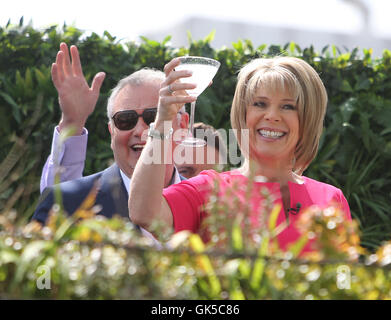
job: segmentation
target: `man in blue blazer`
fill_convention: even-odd
[[[49,186],[50,182],[44,187],[41,197],[33,218],[41,223],[45,223],[54,202],[54,188],[60,188],[64,208],[68,214],[72,214],[82,203],[88,194],[97,186],[96,203],[100,209],[99,213],[109,218],[116,214],[125,217],[129,217],[128,208],[128,197],[130,180],[136,163],[146,142],[146,136],[149,126],[154,120],[158,103],[160,86],[165,77],[163,72],[150,69],[142,69],[119,81],[112,91],[107,103],[108,127],[111,137],[111,147],[113,152],[115,163],[103,171],[84,177],[60,183],[56,186]],[[62,112],[62,117],[59,124],[55,130],[55,135],[60,134],[62,130],[72,127],[75,135],[72,139],[77,139],[87,132],[84,126],[87,119],[95,107],[101,85],[104,79],[104,73],[99,73],[95,76],[90,89],[82,72],[79,55],[76,46],[70,48],[72,63],[70,58],[66,44],[62,43],[55,62],[52,66],[52,78],[59,95],[59,102]],[[172,164],[167,164],[168,168],[165,182],[166,186],[184,180]],[[188,114],[182,108],[172,126],[174,131],[181,128],[185,129],[188,124]],[[49,171],[55,167],[55,161],[49,160],[55,156],[51,154],[43,171],[49,166]],[[72,168],[67,171],[83,172]],[[68,151],[68,158],[72,159]]]
[[[77,210],[95,186],[97,189],[95,204],[101,209],[98,213],[110,218],[116,214],[126,218],[129,217],[128,206],[128,188],[125,187],[118,165],[114,164],[102,171],[88,176],[77,179],[64,182],[54,186],[46,188],[42,194],[37,208],[32,218],[45,224],[48,214],[54,203],[54,191],[56,187],[60,188],[63,205],[66,212],[71,214]],[[175,174],[169,184],[176,183],[186,178],[179,175],[179,181]]]
[[[100,172],[88,176],[73,180],[68,181],[61,183],[56,186],[46,188],[42,194],[39,204],[34,214],[33,219],[37,220],[43,223],[46,222],[48,212],[50,211],[55,201],[54,196],[54,191],[56,187],[60,188],[65,211],[69,213],[74,213],[80,206],[95,186],[97,191],[95,204],[101,208],[100,213],[109,218],[116,214],[124,217],[128,217],[128,208],[127,204],[128,198],[127,192],[124,184],[121,178],[119,167],[114,163],[112,166]]]

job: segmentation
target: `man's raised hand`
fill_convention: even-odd
[[[84,77],[77,47],[73,45],[70,47],[71,59],[70,58],[68,48],[65,43],[61,43],[59,52],[57,53],[56,62],[52,64],[51,74],[53,82],[58,92],[60,106],[62,113],[62,117],[59,126],[60,132],[63,128],[72,126],[75,130],[75,135],[80,135],[89,115],[94,111],[99,95],[101,86],[105,77],[105,72],[100,72],[96,74],[92,82],[91,89],[88,85]]]

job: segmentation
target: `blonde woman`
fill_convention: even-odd
[[[166,78],[161,87],[157,117],[146,146],[136,167],[131,184],[129,202],[130,217],[133,222],[148,229],[153,221],[159,220],[175,231],[188,230],[199,232],[201,222],[207,214],[204,209],[211,193],[215,180],[219,181],[221,199],[230,200],[224,197],[225,191],[235,185],[240,186],[235,197],[245,203],[245,192],[251,181],[252,185],[250,222],[254,227],[260,222],[259,215],[264,213],[261,209],[263,199],[260,190],[267,188],[275,203],[281,205],[281,211],[277,221],[277,225],[289,218],[289,225],[278,237],[280,247],[286,249],[287,245],[298,238],[300,234],[294,224],[299,215],[304,213],[306,208],[315,205],[326,207],[332,204],[344,210],[347,221],[351,219],[349,206],[341,190],[332,186],[301,175],[316,155],[322,130],[327,102],[327,95],[324,85],[315,70],[307,63],[300,59],[291,57],[278,57],[269,59],[255,59],[243,67],[239,74],[231,112],[231,120],[232,128],[237,130],[237,138],[246,161],[239,169],[221,173],[210,170],[204,171],[196,177],[164,189],[165,164],[151,164],[143,160],[156,147],[169,148],[167,137],[170,125],[181,105],[192,102],[194,98],[186,95],[183,90],[194,88],[194,84],[184,83],[183,79],[191,74],[187,71],[174,71],[175,67],[180,63],[179,59],[174,59],[165,66]],[[243,144],[243,135],[247,135],[248,144]],[[255,175],[255,180],[249,179]]]

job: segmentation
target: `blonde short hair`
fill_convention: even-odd
[[[296,147],[295,154],[294,171],[300,174],[307,168],[316,155],[318,149],[320,137],[323,129],[323,123],[327,105],[327,93],[322,81],[316,71],[306,62],[298,58],[290,57],[276,57],[272,58],[264,58],[254,59],[240,70],[239,74],[231,111],[231,124],[232,128],[237,130],[236,135],[240,147],[241,145],[241,129],[247,129],[246,122],[246,115],[247,107],[253,103],[254,96],[259,88],[273,91],[280,90],[287,90],[292,96],[296,98],[299,117],[299,140]],[[249,157],[245,153],[244,157]]]

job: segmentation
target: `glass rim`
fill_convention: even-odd
[[[222,64],[219,61],[212,58],[205,57],[199,56],[183,56],[179,57],[181,64],[188,64],[192,63],[203,64],[212,65],[216,67],[218,67]]]

